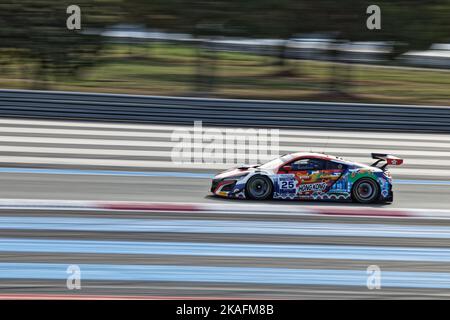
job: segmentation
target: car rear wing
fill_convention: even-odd
[[[382,166],[380,168],[384,170],[388,165],[398,165],[396,166],[403,164],[403,159],[397,157],[389,154],[376,153],[372,153],[371,155],[373,159],[377,159],[377,161],[370,166],[372,166],[376,167],[379,163],[384,162],[386,163]]]

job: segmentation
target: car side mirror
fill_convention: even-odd
[[[292,166],[290,165],[286,165],[281,168],[284,172],[285,171],[288,172],[292,170]]]

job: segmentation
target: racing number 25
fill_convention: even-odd
[[[293,189],[295,186],[294,181],[281,181],[281,189]]]

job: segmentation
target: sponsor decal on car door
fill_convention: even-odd
[[[279,193],[283,195],[293,196],[294,195],[299,198],[304,199],[312,198],[327,192],[331,187],[339,178],[342,174],[345,166],[321,159],[306,159],[300,159],[295,161],[290,164],[290,170],[284,174],[279,174],[278,179]]]

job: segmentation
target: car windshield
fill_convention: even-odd
[[[259,168],[266,169],[270,169],[275,168],[281,165],[287,161],[292,159],[294,157],[290,154],[287,154],[280,157],[274,159],[260,166],[259,167]]]

